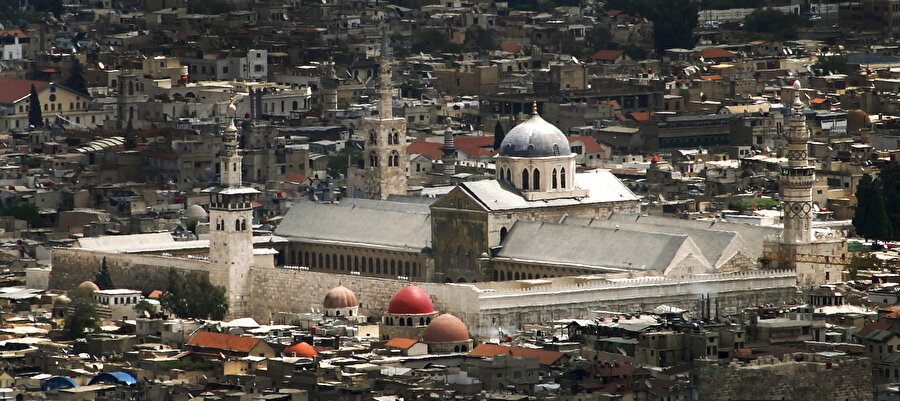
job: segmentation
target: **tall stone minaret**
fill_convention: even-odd
[[[331,121],[335,121],[338,108],[338,92],[339,80],[336,75],[335,68],[334,69],[335,64],[333,58],[329,56],[329,59],[325,67],[325,71],[323,79],[324,95],[324,115]]]
[[[243,317],[248,316],[249,287],[248,283],[250,269],[253,263],[252,222],[252,202],[260,192],[255,189],[242,186],[241,162],[242,158],[238,152],[238,130],[234,122],[236,107],[232,102],[228,107],[229,122],[223,136],[224,151],[220,158],[220,181],[219,186],[206,190],[210,196],[210,243],[209,247],[210,269],[210,278],[213,284],[225,287],[229,305],[229,317]]]
[[[446,120],[447,128],[444,134],[444,144],[441,149],[443,154],[441,158],[442,164],[442,184],[446,186],[453,184],[451,178],[456,173],[455,169],[456,159],[456,150],[453,133],[451,127],[451,120],[448,116]]]
[[[782,191],[784,216],[782,238],[782,242],[789,244],[805,244],[812,242],[812,195],[811,190],[815,177],[814,173],[815,167],[808,164],[808,142],[810,137],[802,110],[803,105],[799,98],[800,90],[800,83],[795,81],[794,87],[795,98],[786,126],[785,135],[787,143],[787,150],[788,166],[782,169],[781,187]]]
[[[361,189],[367,199],[386,199],[390,194],[406,195],[407,189],[406,119],[402,117],[393,117],[392,110],[391,55],[387,30],[384,30],[382,39],[381,52],[378,58],[379,74],[379,101],[377,109],[379,115],[363,119],[363,125],[366,144],[365,146],[363,180]]]

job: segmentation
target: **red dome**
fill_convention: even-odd
[[[393,314],[429,314],[434,312],[433,305],[429,297],[423,290],[416,286],[412,285],[408,285],[396,293],[390,300],[388,308],[388,313]]]
[[[323,303],[325,308],[334,309],[355,307],[359,306],[358,300],[353,291],[341,285],[339,285],[328,292],[325,297]]]
[[[286,357],[299,357],[312,358],[318,355],[314,348],[305,342],[301,342],[299,343],[288,347],[283,350],[282,355]]]
[[[469,334],[465,325],[460,319],[450,314],[444,314],[435,318],[427,327],[423,335],[423,341],[430,343],[439,343],[465,341],[469,340]]]

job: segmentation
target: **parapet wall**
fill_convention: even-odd
[[[49,289],[70,290],[86,280],[93,280],[100,268],[105,258],[113,283],[118,287],[139,290],[146,294],[157,289],[164,290],[168,288],[168,270],[173,267],[181,271],[199,271],[209,275],[210,266],[209,261],[154,255],[119,254],[72,248],[57,248],[52,251],[52,270],[50,274]]]

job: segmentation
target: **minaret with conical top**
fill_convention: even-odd
[[[353,197],[358,194],[370,199],[386,199],[390,194],[406,195],[407,189],[406,119],[402,117],[393,117],[392,110],[391,55],[387,30],[383,31],[381,52],[378,58],[379,74],[379,100],[377,110],[379,115],[363,119],[363,125],[365,138],[364,165],[359,177],[350,179],[348,183],[349,192]]]
[[[241,162],[242,158],[238,151],[238,131],[234,121],[236,108],[233,103],[228,106],[229,123],[223,134],[223,152],[220,158],[220,182],[218,186],[205,190],[210,196],[210,242],[209,246],[210,278],[213,284],[225,287],[229,306],[229,316],[234,317],[248,316],[249,287],[247,282],[253,261],[252,224],[252,203],[260,193],[256,189],[242,186]]]
[[[449,117],[445,120],[447,126],[444,135],[444,144],[441,149],[443,154],[441,158],[442,164],[442,185],[452,185],[452,176],[455,175],[456,153],[456,148],[455,146],[453,132],[451,128],[451,120]]]
[[[803,112],[803,103],[799,100],[800,88],[800,83],[795,81],[794,87],[795,97],[785,132],[785,138],[787,142],[787,150],[788,166],[782,169],[781,185],[782,189],[784,216],[782,241],[791,244],[798,244],[809,243],[812,239],[812,185],[815,180],[814,167],[808,164],[808,142],[810,137]]]

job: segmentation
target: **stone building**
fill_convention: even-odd
[[[408,285],[396,293],[391,299],[386,312],[380,324],[379,331],[383,339],[391,339],[397,337],[420,339],[428,326],[437,315],[430,298],[422,289],[414,285]]]
[[[402,117],[394,117],[392,113],[391,54],[386,30],[382,39],[381,53],[378,59],[380,84],[379,95],[378,116],[363,119],[363,124],[366,146],[361,168],[351,168],[348,172],[348,194],[354,197],[362,197],[370,199],[385,199],[392,194],[403,195],[407,194],[406,168],[407,164],[406,145],[406,119]]]

